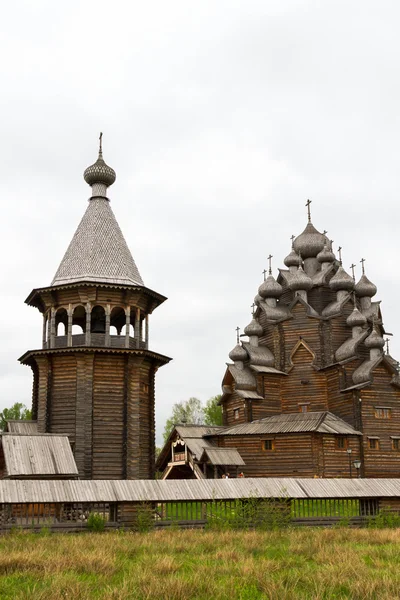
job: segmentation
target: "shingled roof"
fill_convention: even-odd
[[[108,199],[104,197],[92,197],[85,213],[62,260],[51,285],[62,285],[84,281],[89,281],[125,285],[144,285],[136,265],[112,210]]]
[[[294,433],[318,432],[319,433],[345,435],[363,435],[350,425],[332,413],[327,411],[323,412],[295,413],[286,413],[268,417],[248,423],[241,424],[226,428],[216,433],[216,435],[223,436],[238,435]]]

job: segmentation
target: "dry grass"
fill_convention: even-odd
[[[0,537],[0,598],[17,600],[32,597],[38,600],[77,599],[134,600],[202,600],[313,599],[348,598],[353,600],[400,599],[400,530],[291,529],[271,532],[199,531],[156,531],[146,534],[109,532],[100,534],[39,535],[20,533]]]

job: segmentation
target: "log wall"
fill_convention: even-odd
[[[400,477],[400,452],[392,448],[392,436],[400,436],[400,390],[391,384],[392,375],[383,365],[379,365],[373,372],[373,385],[360,390],[362,423],[364,436],[363,444],[364,448],[364,476],[369,477]],[[387,407],[391,409],[391,418],[375,418],[375,406]],[[369,449],[369,436],[375,436],[379,438],[379,449]]]
[[[124,356],[97,354],[94,361],[93,382],[93,432],[92,479],[124,479],[123,451],[124,433],[124,389],[125,361]]]

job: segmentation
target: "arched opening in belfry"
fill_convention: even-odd
[[[62,336],[67,335],[68,327],[68,316],[67,312],[65,308],[60,308],[56,311],[55,320],[55,324],[56,336]]]
[[[111,312],[110,317],[110,335],[120,335],[122,329],[126,322],[126,317],[124,308],[120,307],[114,307]]]
[[[78,335],[86,332],[86,311],[84,306],[80,305],[75,308],[73,312],[72,325],[72,335]]]
[[[102,306],[98,305],[92,308],[91,315],[91,330],[90,328],[91,333],[96,333],[105,334],[106,321],[105,310]]]
[[[134,328],[132,324],[131,324],[128,326],[125,324],[123,327],[121,332],[123,336],[125,336],[127,331],[127,327],[128,327],[129,335],[130,337],[134,337]]]

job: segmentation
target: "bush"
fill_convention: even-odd
[[[288,526],[291,520],[290,507],[286,498],[270,500],[264,500],[256,498],[250,498],[243,500],[236,500],[230,511],[226,512],[223,503],[214,502],[211,515],[208,519],[207,527],[214,529],[231,529],[238,530],[251,528],[262,530],[271,530],[280,529]]]
[[[367,526],[374,529],[395,528],[400,528],[400,514],[391,512],[390,510],[386,510],[382,509],[377,515],[369,517],[367,522]]]
[[[150,531],[154,526],[154,512],[151,506],[145,504],[141,504],[138,510],[136,523],[137,529],[140,533],[144,533]]]
[[[92,512],[89,516],[87,520],[87,525],[90,530],[94,532],[100,532],[104,531],[106,521],[105,521],[104,517],[97,513]]]

